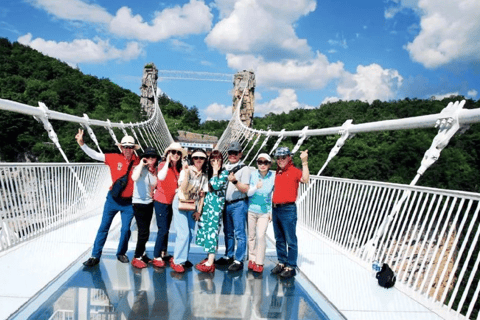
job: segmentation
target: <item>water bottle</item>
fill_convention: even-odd
[[[374,272],[378,272],[381,271],[381,265],[378,260],[375,260],[372,265],[372,269]]]

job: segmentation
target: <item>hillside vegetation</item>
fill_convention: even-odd
[[[38,107],[38,101],[44,102],[49,109],[80,116],[85,113],[91,118],[114,121],[134,122],[144,120],[145,116],[140,110],[138,95],[115,84],[108,80],[86,75],[62,62],[43,55],[35,50],[17,43],[11,43],[6,39],[0,39],[0,98],[16,101]],[[429,147],[438,130],[431,129],[359,134],[349,140],[323,173],[327,176],[405,183],[409,183],[414,177],[425,152]],[[451,101],[465,99],[460,96],[439,101],[435,100],[408,99],[386,102],[376,101],[369,103],[358,101],[341,101],[310,110],[298,109],[285,113],[254,117],[254,128],[268,130],[300,130],[307,125],[310,129],[340,126],[348,119],[353,119],[354,124],[438,113]],[[443,151],[440,158],[419,181],[418,185],[479,192],[480,188],[479,151],[480,133],[478,125],[473,125],[465,134],[455,136]],[[2,141],[0,148],[0,161],[18,161],[63,162],[62,157],[50,141],[42,125],[30,117],[9,112],[0,112],[0,137]],[[177,129],[220,136],[227,125],[228,121],[208,121],[201,124],[198,109],[194,106],[188,107],[164,95],[158,100],[172,136],[177,136]],[[312,173],[316,174],[326,159],[338,136],[312,137],[305,141],[301,149],[308,149],[310,157],[309,166]],[[74,137],[79,125],[51,121],[70,162],[91,161],[78,149]],[[106,130],[94,127],[96,134],[99,139],[103,151],[116,151]],[[466,108],[480,108],[480,101],[467,100]],[[297,143],[297,138],[288,138],[281,144],[292,147]],[[272,138],[265,149],[269,152],[276,140]],[[123,136],[119,130],[116,137]],[[300,163],[297,155],[294,162]]]

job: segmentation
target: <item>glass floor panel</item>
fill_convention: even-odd
[[[247,269],[245,264],[244,270],[232,273],[225,268],[217,268],[214,274],[204,274],[193,268],[187,268],[184,274],[175,273],[170,267],[160,268],[149,267],[141,270],[135,269],[131,265],[118,262],[114,253],[108,251],[103,254],[100,264],[92,268],[85,268],[79,260],[20,310],[12,319],[67,319],[71,320],[84,319],[106,320],[135,319],[343,319],[342,315],[326,302],[318,291],[300,274],[294,278],[285,280],[269,273],[275,264],[272,257],[266,257],[264,274],[257,274]],[[189,259],[196,264],[204,258],[205,254],[190,254]],[[132,259],[133,252],[129,251],[128,256]]]

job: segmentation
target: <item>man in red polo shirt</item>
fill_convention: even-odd
[[[119,244],[116,255],[118,260],[123,263],[130,262],[126,254],[128,247],[128,242],[131,234],[130,225],[133,218],[132,196],[134,184],[131,175],[135,166],[139,164],[139,159],[134,151],[140,148],[135,142],[134,138],[130,136],[124,136],[118,146],[122,149],[122,154],[112,153],[105,154],[96,152],[87,146],[83,140],[84,131],[80,128],[75,138],[83,151],[90,157],[95,160],[101,161],[109,166],[113,184],[118,179],[126,174],[128,170],[129,164],[133,161],[130,171],[126,187],[119,198],[113,198],[109,190],[105,204],[101,223],[96,236],[92,252],[92,256],[82,264],[88,267],[96,266],[99,263],[103,248],[106,241],[110,226],[117,212],[121,212],[121,218],[122,224]]]
[[[298,252],[296,232],[297,214],[296,201],[298,192],[299,182],[308,183],[309,179],[308,158],[308,150],[302,151],[300,155],[302,162],[302,170],[295,167],[292,160],[292,155],[288,147],[281,147],[276,150],[275,155],[277,167],[272,202],[272,219],[276,243],[276,247],[278,263],[271,271],[274,274],[278,274],[283,278],[290,278],[296,275],[297,260]]]

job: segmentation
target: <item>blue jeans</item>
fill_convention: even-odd
[[[224,230],[226,250],[225,256],[230,257],[234,256],[234,259],[241,262],[245,259],[247,243],[246,229],[247,213],[248,208],[247,199],[232,203],[225,206],[224,225]],[[235,240],[237,243],[237,248],[234,255],[235,245]]]
[[[173,214],[173,218],[176,234],[176,238],[174,252],[174,264],[184,264],[188,260],[188,256],[195,226],[195,220],[193,219],[193,215],[194,211],[180,211],[178,208],[179,202],[177,194],[174,199],[172,204]]]
[[[157,201],[154,201],[156,220],[158,230],[153,254],[155,258],[160,257],[162,251],[166,253],[168,244],[169,231],[172,219],[173,212],[172,211],[172,204],[167,204],[161,203]]]
[[[298,252],[296,231],[297,217],[297,209],[296,204],[292,204],[274,208],[273,209],[272,219],[276,243],[276,247],[278,262],[285,265],[293,268],[297,268],[297,262]]]
[[[128,249],[128,242],[131,234],[130,227],[134,215],[131,201],[125,201],[121,203],[114,200],[110,192],[108,192],[105,204],[101,223],[96,236],[92,253],[92,257],[99,258],[101,257],[103,248],[105,244],[111,224],[116,214],[120,211],[121,215],[121,232],[119,244],[116,255],[124,255]]]

